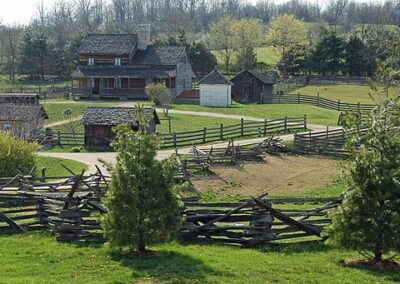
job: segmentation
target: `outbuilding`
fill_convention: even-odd
[[[233,84],[215,68],[212,72],[199,81],[200,93],[200,105],[204,106],[223,107],[231,107],[231,88]]]
[[[273,87],[275,83],[276,79],[276,74],[263,74],[253,71],[249,70],[245,70],[233,78],[232,81],[234,85],[232,89],[232,98],[236,101],[248,103],[248,102],[259,103],[263,103],[267,102],[272,101],[273,95]]]
[[[84,126],[84,132],[85,148],[89,150],[111,150],[112,148],[110,144],[115,137],[115,133],[113,131],[113,127],[122,124],[130,125],[134,130],[138,130],[138,124],[134,119],[136,112],[136,108],[122,107],[89,107],[85,112],[82,119],[82,123]],[[156,133],[156,124],[160,124],[160,120],[155,109],[151,108],[145,108],[144,113],[150,117],[148,121],[148,133]]]

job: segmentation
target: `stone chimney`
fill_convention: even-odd
[[[138,24],[140,25],[136,25],[134,29],[134,33],[136,33],[138,38],[138,43],[137,48],[140,50],[145,50],[150,43],[151,43],[150,38],[151,27],[150,24]]]

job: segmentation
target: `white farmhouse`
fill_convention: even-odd
[[[215,68],[212,72],[199,81],[200,91],[200,105],[206,106],[223,107],[231,107],[231,86],[234,85]]]

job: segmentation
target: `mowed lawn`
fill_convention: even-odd
[[[324,109],[314,106],[299,104],[247,104],[235,103],[229,108],[206,107],[195,104],[174,104],[172,108],[177,109],[191,111],[198,111],[237,115],[246,116],[250,116],[258,118],[276,119],[280,119],[286,116],[291,117],[302,117],[306,114],[308,123],[326,125],[332,126],[337,125],[339,114],[337,111]]]
[[[82,170],[86,170],[87,166],[84,164],[74,160],[51,157],[47,157],[39,156],[35,158],[35,163],[37,167],[37,173],[40,174],[42,168],[46,168],[46,176],[50,177],[63,176],[72,176],[62,165],[66,166],[69,169],[75,173],[81,173]]]
[[[53,86],[59,87],[63,87],[67,85],[71,85],[71,80],[60,79],[40,80],[29,80],[28,76],[17,76],[15,81],[13,82],[10,80],[8,76],[4,75],[0,75],[0,90],[6,88],[32,88],[36,89],[40,87],[45,88]]]
[[[295,244],[279,247],[266,247],[258,249],[243,249],[227,245],[205,244],[187,244],[173,243],[151,247],[159,252],[161,256],[142,259],[136,258],[114,258],[109,255],[106,247],[100,244],[90,244],[76,243],[68,244],[56,242],[54,236],[37,233],[14,236],[0,236],[0,283],[7,283],[394,283],[400,281],[400,270],[388,269],[355,268],[341,264],[342,260],[360,257],[356,252],[340,250],[319,243],[309,244]]]
[[[345,103],[355,103],[374,104],[374,99],[377,100],[380,98],[385,97],[383,93],[378,96],[374,95],[372,99],[369,94],[373,94],[374,93],[369,86],[365,85],[343,84],[339,84],[335,85],[313,85],[300,88],[294,90],[289,93],[291,93],[315,96],[319,93],[320,96],[324,98],[329,99],[336,101],[339,100]],[[389,93],[390,97],[400,96],[400,89],[390,88]]]

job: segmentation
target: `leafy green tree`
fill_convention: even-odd
[[[317,44],[313,55],[312,62],[313,60],[314,71],[324,75],[329,74],[336,74],[344,70],[344,55],[345,41],[340,37],[339,37],[335,31],[330,31],[325,34]]]
[[[235,29],[234,31],[235,21],[228,17],[223,17],[217,22],[211,23],[208,34],[208,42],[210,46],[219,56],[223,61],[226,69],[226,73],[230,75],[230,71],[232,58],[235,52]]]
[[[237,55],[237,66],[240,71],[248,69],[253,69],[257,62],[255,53],[253,49],[261,44],[262,32],[262,23],[260,20],[252,19],[242,19],[234,23],[234,49]]]
[[[350,164],[348,168],[348,175],[352,189],[346,193],[343,203],[339,207],[332,215],[332,223],[325,232],[330,236],[329,242],[343,247],[357,250],[365,256],[379,263],[383,261],[383,255],[391,251],[400,251],[400,137],[398,131],[393,131],[393,127],[399,124],[399,98],[389,100],[386,96],[378,106],[368,114],[367,121],[360,122],[361,111],[350,113],[346,123],[348,137],[346,146],[351,154]],[[387,85],[383,93],[387,94]],[[379,90],[374,86],[375,91]],[[364,128],[366,132],[360,130]]]
[[[134,132],[128,124],[115,127],[116,137],[112,145],[117,152],[117,164],[113,171],[109,190],[105,203],[108,210],[102,221],[111,249],[117,251],[127,248],[132,252],[136,250],[141,254],[145,253],[147,245],[168,241],[177,233],[180,225],[180,213],[178,199],[174,191],[174,181],[173,176],[174,170],[172,160],[157,161],[156,152],[159,147],[159,140],[152,134],[147,134],[147,122],[149,118],[144,113],[143,107],[139,105],[136,108],[136,120],[138,124],[138,131]]]
[[[286,75],[288,70],[292,68],[295,63],[296,59],[299,54],[297,51],[303,49],[309,45],[309,41],[307,35],[307,30],[305,24],[301,21],[297,19],[292,15],[287,14],[283,14],[274,18],[270,23],[266,37],[268,44],[269,44],[279,49],[281,55],[281,59],[278,65],[282,73]]]
[[[44,79],[45,69],[45,65],[46,57],[49,51],[48,43],[46,37],[43,33],[39,32],[34,33],[28,29],[24,35],[22,41],[20,49],[20,59],[19,68],[20,72],[30,74],[32,78],[36,75],[40,75],[41,78]]]
[[[348,74],[352,76],[366,76],[364,75],[372,76],[376,68],[376,64],[374,58],[369,58],[367,49],[363,42],[356,36],[351,36],[346,44],[344,49],[345,53],[344,55],[345,59],[345,69]]]

